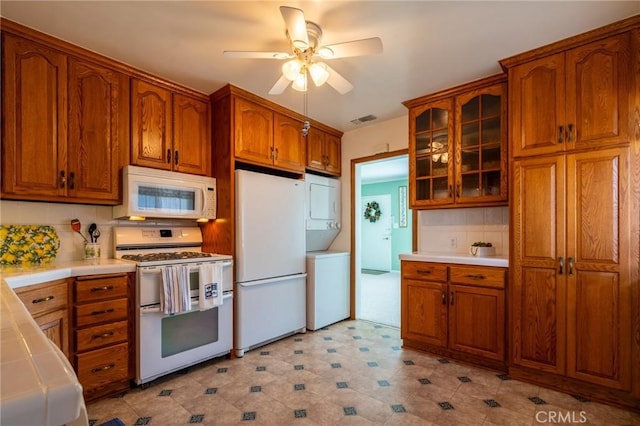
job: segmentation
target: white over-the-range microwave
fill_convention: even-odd
[[[147,218],[193,219],[200,221],[216,219],[216,182],[215,178],[201,176],[128,165],[123,168],[123,204],[113,207],[113,217],[134,220],[143,220]]]

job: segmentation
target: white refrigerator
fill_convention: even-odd
[[[242,357],[246,351],[299,331],[304,332],[306,323],[306,265],[304,212],[305,198],[305,181],[240,170],[235,171],[236,192],[236,295],[235,350],[236,356]]]

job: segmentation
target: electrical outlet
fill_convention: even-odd
[[[455,238],[450,238],[450,248],[457,248],[457,239]]]

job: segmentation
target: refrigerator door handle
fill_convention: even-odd
[[[252,287],[260,285],[267,284],[275,282],[279,282],[308,277],[306,273],[290,275],[287,276],[270,278],[266,279],[252,281],[246,282],[238,282],[237,284],[241,287]]]

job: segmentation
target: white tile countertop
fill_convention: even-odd
[[[413,252],[415,253],[403,254],[399,254],[400,260],[429,262],[446,263],[472,265],[480,266],[507,267],[509,266],[509,261],[507,256],[495,256],[485,257],[473,256],[469,254],[459,253],[424,252],[423,252]]]
[[[55,263],[39,266],[3,267],[0,273],[1,280],[0,287],[0,340],[0,422],[3,426],[18,425],[86,425],[87,421],[81,387],[70,364],[63,354],[45,336],[15,293],[14,288],[70,277],[135,271],[135,263],[111,259]]]

